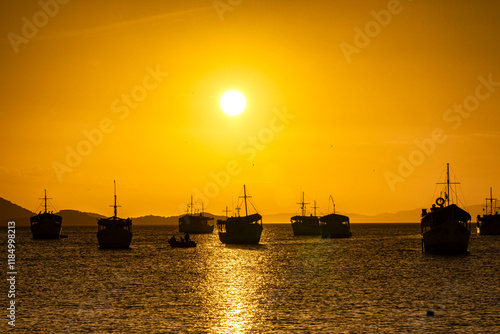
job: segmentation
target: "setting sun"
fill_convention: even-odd
[[[234,116],[240,114],[244,110],[246,105],[246,101],[244,95],[238,91],[232,90],[223,94],[220,101],[220,105],[223,111],[228,115]]]
[[[0,256],[3,262],[2,302],[4,327],[21,332],[90,332],[100,328],[121,332],[191,332],[227,334],[309,332],[481,332],[500,333],[500,189],[500,1],[457,0],[286,1],[198,0],[100,1],[97,11],[95,2],[60,0],[5,1],[0,1],[0,99]]]

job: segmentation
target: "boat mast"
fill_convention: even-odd
[[[120,207],[118,206],[117,205],[116,187],[116,180],[114,180],[114,205],[111,207],[114,207],[114,216],[116,219],[117,215],[117,207]]]
[[[306,209],[305,205],[310,203],[305,203],[304,200],[305,202],[304,191],[303,193],[303,198],[301,203],[296,203],[301,205],[302,215],[303,216],[307,215],[306,214]]]
[[[228,210],[228,206],[227,205],[225,210],[222,211],[226,213],[226,221],[228,217],[228,212],[231,212],[231,210]]]
[[[117,204],[116,187],[116,182],[114,179],[114,217],[118,216],[117,215]]]
[[[335,214],[335,205],[332,195],[331,196],[330,194],[329,199],[331,199],[333,206],[333,214]]]
[[[449,192],[450,187],[449,172],[449,163],[447,163],[447,205],[449,205],[450,191]]]
[[[245,206],[245,210],[246,216],[248,216],[247,205],[247,200],[246,202],[247,197],[246,194],[246,187],[244,184],[244,196]]]
[[[461,184],[458,182],[450,182],[449,165],[449,163],[447,163],[447,179],[446,183],[436,183],[439,184],[446,184],[447,186],[446,194],[446,198],[447,206],[451,205],[450,204],[450,185],[453,184]]]
[[[239,198],[244,198],[245,208],[245,212],[246,216],[248,216],[247,203],[247,198],[251,198],[251,196],[247,196],[246,193],[246,187],[244,184],[244,196],[240,196]],[[237,212],[238,212],[238,216],[239,216],[239,212],[240,208],[236,208]]]
[[[314,212],[314,216],[316,216],[316,210],[318,207],[316,205],[316,200],[314,200],[314,207],[313,205]]]
[[[190,207],[191,211],[191,215],[193,215],[193,197],[191,194],[191,202]]]
[[[44,189],[44,198],[39,198],[44,200],[44,213],[47,213],[47,201],[48,199],[52,199],[53,198],[48,198],[46,193],[46,189]]]
[[[493,215],[493,203],[494,199],[495,201],[497,200],[492,197],[492,187],[490,187],[490,198],[486,198],[486,214],[488,214],[487,209],[488,205],[488,201],[490,201],[490,214]]]
[[[490,210],[492,215],[492,189],[490,186],[490,198],[485,199],[488,201],[489,199],[490,203]],[[487,201],[486,204],[486,214],[488,214],[487,209]]]

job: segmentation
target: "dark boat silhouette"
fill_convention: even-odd
[[[131,232],[132,220],[129,218],[125,219],[117,217],[116,190],[116,182],[114,182],[114,206],[114,216],[107,218],[98,219],[98,229],[97,236],[100,249],[124,249],[129,248],[132,238],[132,230]]]
[[[230,217],[225,220],[218,220],[217,223],[219,231],[219,238],[222,243],[229,244],[257,244],[260,242],[261,234],[263,229],[262,224],[262,216],[257,213],[249,215],[248,216],[247,199],[251,197],[246,195],[246,188],[244,184],[244,196],[240,197],[244,199],[245,209],[245,216]]]
[[[169,243],[172,248],[187,248],[196,247],[196,242],[190,239],[188,234],[187,234],[185,238],[180,238],[180,240],[177,240],[174,235],[173,237],[169,239]]]
[[[187,214],[179,218],[179,232],[183,233],[198,234],[202,234],[213,233],[214,225],[208,224],[209,220],[213,220],[215,218],[211,217],[203,216],[203,209],[199,214],[193,213],[193,197],[191,196],[190,214]]]
[[[62,225],[62,217],[51,212],[47,211],[47,200],[51,199],[47,197],[47,193],[45,189],[44,194],[44,198],[40,198],[44,200],[44,211],[34,216],[30,217],[30,223],[31,231],[33,239],[59,239]]]
[[[297,215],[290,218],[291,223],[294,235],[298,236],[301,235],[320,235],[321,233],[319,225],[319,219],[316,215],[316,211],[314,211],[314,215],[312,214],[307,217],[306,204],[310,204],[304,202],[304,192],[303,195],[302,202],[297,204],[301,204],[302,215]],[[314,210],[316,210],[316,205],[313,206]]]
[[[322,238],[347,238],[352,236],[350,229],[350,224],[349,217],[335,213],[335,204],[333,200],[332,196],[329,196],[333,204],[333,213],[331,214],[320,217],[320,226],[321,234]]]
[[[470,235],[470,223],[471,217],[469,213],[459,207],[455,204],[450,204],[450,184],[460,184],[456,182],[450,182],[449,167],[447,163],[447,178],[446,183],[437,183],[446,185],[444,197],[438,197],[429,212],[425,209],[422,210],[421,224],[422,242],[423,251],[431,253],[465,253],[467,252]]]
[[[497,210],[496,201],[492,196],[492,189],[490,186],[490,198],[486,198],[486,205],[484,209],[483,208],[484,213],[482,217],[479,214],[477,217],[477,222],[476,226],[477,230],[477,234],[484,235],[500,235],[500,215]],[[490,202],[489,209],[489,214],[488,211],[488,202]],[[495,200],[495,206],[493,203]]]

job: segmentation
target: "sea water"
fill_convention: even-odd
[[[500,236],[470,236],[469,255],[453,256],[429,255],[422,253],[419,224],[352,224],[352,239],[323,239],[319,237],[294,237],[290,224],[265,225],[260,245],[244,246],[220,244],[217,233],[191,236],[199,245],[189,249],[172,249],[167,242],[177,228],[173,226],[133,226],[134,234],[130,250],[99,250],[96,237],[97,227],[64,227],[63,232],[69,238],[57,240],[32,240],[28,228],[18,227],[16,231],[16,316],[15,327],[8,325],[8,285],[4,280],[2,295],[3,323],[0,328],[21,333],[380,333],[452,333],[491,333],[500,331]],[[4,239],[0,255],[7,266],[7,244]]]

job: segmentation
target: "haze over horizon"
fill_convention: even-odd
[[[284,4],[260,1],[208,1],[192,0],[176,3],[154,0],[141,4],[131,1],[108,3],[46,0],[19,3],[11,0],[1,4],[2,113],[0,183],[1,197],[32,211],[46,188],[58,208],[112,215],[113,179],[116,183],[120,216],[181,215],[192,195],[209,212],[222,215],[226,206],[233,207],[245,184],[259,212],[267,214],[297,211],[303,190],[309,203],[315,200],[324,213],[330,205],[328,199],[332,194],[338,211],[370,215],[429,207],[436,198],[436,182],[442,181],[446,162],[461,183],[461,201],[469,205],[483,204],[492,186],[494,198],[500,191],[499,162],[500,44],[499,1],[478,4],[472,1],[399,1],[331,2],[324,0],[312,3],[295,0]],[[223,113],[218,102],[223,93],[234,89],[245,95],[246,109],[235,117]]]

